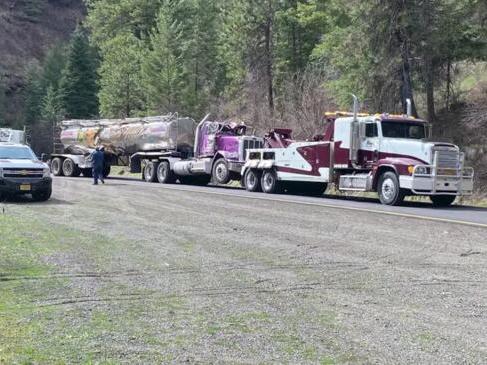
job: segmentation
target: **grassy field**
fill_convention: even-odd
[[[101,313],[85,313],[86,317],[65,309],[62,305],[58,305],[66,296],[75,294],[76,288],[70,286],[70,275],[57,271],[56,261],[71,254],[73,247],[95,247],[110,244],[102,237],[92,236],[60,226],[47,225],[30,217],[26,220],[20,217],[0,215],[0,235],[2,239],[0,245],[0,364],[23,363],[88,363],[99,349],[90,344],[94,339],[103,334],[104,329],[101,320],[105,316]],[[84,320],[71,321],[73,316]],[[79,348],[85,349],[80,353]]]
[[[230,337],[251,337],[270,332],[273,346],[277,346],[285,357],[326,364],[358,362],[356,355],[343,350],[333,343],[327,344],[333,351],[324,357],[312,345],[305,342],[299,333],[300,319],[310,314],[304,313],[289,317],[287,321],[295,326],[295,332],[273,331],[273,327],[280,316],[262,311],[236,312],[210,318],[207,312],[192,308],[186,295],[170,294],[135,285],[130,278],[139,274],[131,270],[123,271],[116,257],[130,253],[130,262],[137,266],[136,262],[148,269],[161,264],[156,256],[153,261],[141,256],[133,241],[69,228],[67,224],[54,224],[41,213],[16,206],[10,214],[0,214],[0,341],[0,364],[80,364],[157,363],[192,361],[190,357],[182,359],[175,355],[210,338],[223,338],[216,344],[226,351],[237,351],[233,344],[223,339]],[[333,312],[326,311],[317,317],[324,329],[335,328],[337,320]],[[187,241],[182,248],[189,260],[195,257],[194,244]]]

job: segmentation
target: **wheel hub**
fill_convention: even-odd
[[[254,174],[255,173],[249,173],[247,177],[247,184],[249,187],[253,187],[254,186],[256,182],[256,178]]]
[[[219,164],[216,168],[216,172],[217,178],[221,181],[225,180],[227,173],[227,169],[225,165],[223,164]]]
[[[382,193],[384,197],[388,200],[389,200],[393,199],[396,193],[396,187],[393,180],[389,178],[385,179],[382,185]]]
[[[266,190],[270,189],[272,186],[274,182],[274,179],[272,175],[267,173],[264,179],[264,183]]]

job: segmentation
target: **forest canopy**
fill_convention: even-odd
[[[414,113],[433,122],[441,123],[439,116],[465,101],[465,74],[472,70],[485,75],[487,56],[487,3],[482,0],[227,0],[86,0],[87,17],[74,33],[69,44],[54,47],[40,66],[29,69],[25,94],[25,121],[31,124],[68,117],[87,118],[98,116],[111,118],[177,112],[197,119],[210,112],[218,116],[245,120],[263,129],[282,123],[292,126],[298,135],[307,137],[319,128],[325,109],[350,108],[350,92],[360,96],[364,109],[373,112],[405,112],[405,98],[412,99]]]

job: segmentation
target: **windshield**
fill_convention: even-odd
[[[426,138],[425,124],[421,123],[402,122],[394,121],[382,121],[382,133],[383,137],[392,138],[420,139]]]
[[[31,160],[36,158],[34,154],[29,147],[10,147],[0,146],[0,159],[27,159]]]

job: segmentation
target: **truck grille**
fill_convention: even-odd
[[[244,151],[246,151],[248,149],[254,149],[263,148],[263,143],[261,140],[255,139],[245,139],[244,142]]]
[[[247,150],[255,149],[264,147],[264,141],[262,138],[252,137],[245,137],[239,141],[239,155],[240,155],[239,159],[240,161],[244,161],[247,155]]]
[[[459,168],[460,160],[460,154],[458,150],[445,150],[441,149],[443,150],[436,150],[438,168],[457,169]]]
[[[43,169],[21,169],[11,168],[7,168],[3,170],[3,176],[7,178],[42,178],[43,176]]]

